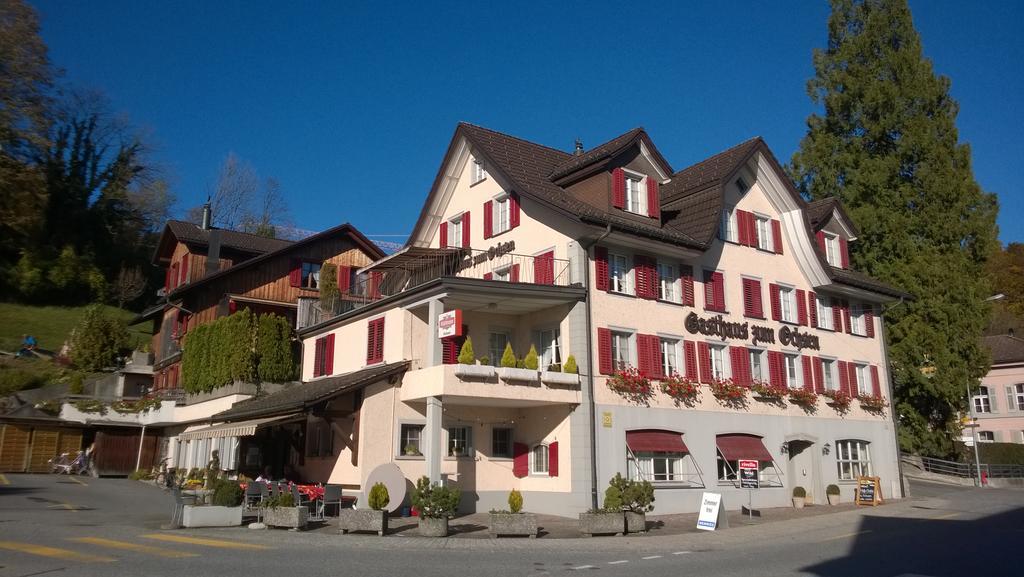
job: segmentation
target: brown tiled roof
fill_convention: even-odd
[[[693,194],[707,187],[720,186],[723,180],[734,173],[750,156],[758,146],[764,144],[760,137],[754,137],[686,168],[673,175],[670,183],[662,188],[661,195],[663,200],[669,200]]]
[[[913,295],[871,277],[863,273],[849,269],[845,269],[829,266],[822,256],[822,263],[825,268],[826,272],[833,282],[850,286],[898,298],[914,299]]]
[[[1009,335],[994,335],[982,337],[982,344],[990,351],[993,365],[1024,362],[1024,339]]]
[[[262,236],[226,229],[219,229],[221,246],[249,253],[260,254],[277,250],[294,242],[289,240],[268,238]],[[210,230],[206,230],[199,226],[185,221],[171,220],[167,222],[167,227],[179,241],[188,244],[208,245],[209,241]]]
[[[671,166],[660,153],[642,127],[637,127],[598,146],[577,156],[573,155],[570,160],[563,163],[549,175],[550,180],[557,181],[582,169],[613,157],[641,140],[646,142],[648,149],[671,175]]]
[[[828,197],[812,201],[807,204],[804,210],[810,225],[812,232],[817,232],[829,222],[833,213],[838,212],[839,215],[851,229],[856,237],[859,233],[852,221],[847,214],[841,201],[835,197]]]
[[[292,385],[272,394],[235,403],[230,409],[214,415],[212,421],[230,421],[270,416],[293,412],[330,399],[337,396],[374,383],[380,380],[408,370],[409,361],[380,365],[348,373]]]

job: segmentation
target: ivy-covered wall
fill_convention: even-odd
[[[184,341],[182,361],[182,380],[185,391],[189,393],[208,392],[236,381],[251,382],[282,382],[294,379],[296,374],[296,360],[291,342],[291,326],[285,318],[273,314],[255,315],[246,308],[234,314],[197,327],[187,334]]]

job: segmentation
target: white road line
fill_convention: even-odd
[[[630,562],[627,560],[616,560],[618,561],[614,561],[608,562],[609,565],[613,565],[624,564]]]
[[[571,570],[578,570],[589,569],[596,568],[592,565],[582,565],[580,566],[572,567]]]
[[[650,556],[642,557],[642,560],[648,560],[657,559],[662,557],[662,555],[654,555]]]
[[[680,551],[672,553],[674,555],[680,555],[689,554],[693,552],[691,551]]]

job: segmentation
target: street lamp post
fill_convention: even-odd
[[[979,487],[983,487],[981,475],[979,450],[977,432],[977,424],[974,416],[973,403],[970,392],[970,383],[968,382],[966,386],[967,390],[967,398],[968,412],[971,422],[968,426],[970,427],[972,436],[976,469],[976,482]]]

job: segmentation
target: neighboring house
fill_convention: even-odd
[[[423,475],[459,485],[465,507],[481,511],[503,507],[510,489],[520,489],[532,510],[569,516],[597,504],[615,472],[654,482],[659,513],[696,512],[703,490],[723,492],[729,509],[749,501],[736,476],[739,459],[758,460],[762,487],[753,497],[754,506],[786,506],[794,486],[804,486],[813,502],[825,502],[825,485],[839,482],[850,499],[857,475],[879,475],[886,499],[898,488],[898,454],[890,412],[866,412],[856,400],[845,415],[820,400],[814,413],[787,402],[769,403],[751,399],[738,408],[716,401],[706,384],[693,406],[675,402],[657,389],[662,376],[676,374],[694,381],[769,381],[778,386],[891,398],[880,305],[910,295],[849,269],[848,248],[858,233],[838,201],[804,202],[762,139],[752,139],[679,172],[672,169],[643,129],[636,129],[588,151],[568,153],[472,125],[459,124],[405,249],[362,268],[348,290],[359,305],[299,331],[303,346],[302,383],[265,397],[241,402],[213,418],[226,421],[204,433],[242,439],[243,467],[292,465],[303,477],[365,491],[368,476],[377,466],[395,462],[410,480]],[[639,403],[609,389],[608,381],[630,366],[653,378],[655,393]],[[519,358],[535,345],[543,371],[496,367],[509,343]],[[458,349],[470,337],[479,365],[457,365]],[[580,374],[559,373],[571,354]]]
[[[990,352],[993,361],[990,370],[981,380],[981,385],[977,393],[971,397],[971,413],[977,420],[977,434],[979,442],[1001,442],[1024,443],[1024,340],[1011,334],[982,337],[982,343]],[[973,439],[969,429],[964,429],[963,440],[969,445],[973,445]]]

